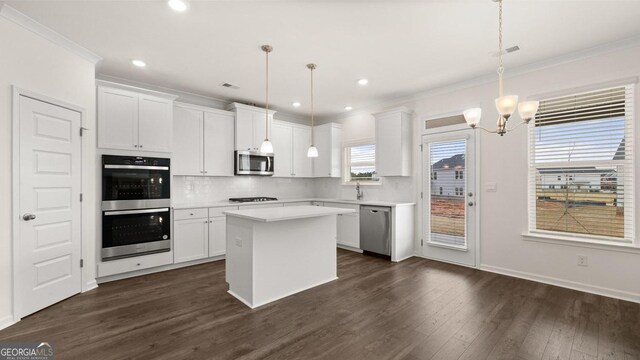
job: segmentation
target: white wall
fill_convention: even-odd
[[[0,210],[0,328],[12,321],[12,234],[11,229],[12,187],[11,183],[12,129],[12,85],[86,109],[87,118],[83,119],[83,125],[94,132],[83,140],[83,169],[92,166],[95,149],[95,81],[94,64],[62,48],[7,19],[0,15],[0,47],[2,55],[0,57],[0,150]],[[87,264],[83,270],[83,280],[89,282],[95,279],[94,247],[95,243],[95,217],[89,216],[83,220],[83,252]],[[90,176],[83,178],[83,191],[88,194],[94,194],[95,179],[89,170]],[[87,196],[83,205],[90,209],[97,206],[93,196]],[[86,282],[82,288],[88,288]]]
[[[640,273],[640,251],[634,250],[627,252],[570,243],[561,244],[527,241],[520,236],[528,230],[527,186],[528,166],[528,146],[527,129],[523,127],[503,137],[480,132],[480,184],[481,268],[627,299],[640,302],[640,282],[635,275]],[[547,94],[578,91],[593,86],[640,75],[640,45],[603,51],[590,57],[568,60],[553,66],[546,65],[537,69],[519,69],[519,75],[507,76],[505,86],[507,92],[519,95],[521,100]],[[414,174],[410,181],[411,199],[418,199],[421,186],[421,158],[419,147],[424,119],[460,113],[466,108],[481,106],[483,111],[482,127],[494,128],[497,115],[494,104],[498,82],[492,80],[479,85],[431,91],[432,95],[415,96],[412,100],[370,108],[340,119],[322,119],[326,121],[335,121],[344,123],[345,140],[372,134],[373,122],[365,115],[396,106],[407,106],[415,111],[414,136]],[[407,195],[406,180],[391,179],[393,185],[373,192],[372,196],[383,198]],[[320,180],[318,187],[321,194],[332,197],[350,193],[353,189],[343,190],[336,180]],[[420,248],[419,241],[422,230],[421,209],[418,207],[416,223],[416,249]],[[589,267],[577,267],[577,254],[589,256]],[[486,192],[483,185],[494,181],[498,186],[498,192]],[[640,220],[639,196],[636,196],[636,225]],[[636,105],[640,104],[640,88],[636,92]]]

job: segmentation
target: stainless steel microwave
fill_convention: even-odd
[[[235,151],[235,162],[234,160],[235,175],[249,175],[272,176],[274,173],[274,157],[272,153],[264,153],[253,151]]]

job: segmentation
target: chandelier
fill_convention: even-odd
[[[503,60],[503,32],[502,19],[503,15],[502,6],[502,0],[497,0],[499,12],[499,54],[498,52],[499,65],[497,70],[498,78],[498,98],[495,99],[496,108],[499,114],[497,122],[497,128],[494,132],[480,127],[481,129],[491,133],[495,133],[502,136],[513,129],[507,129],[507,122],[517,107],[521,118],[523,121],[520,125],[529,123],[536,113],[539,105],[539,101],[526,101],[518,103],[518,95],[503,95],[503,75],[504,71]],[[482,108],[472,108],[464,111],[463,114],[468,125],[472,128],[476,129],[481,117]]]

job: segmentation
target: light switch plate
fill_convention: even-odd
[[[495,182],[489,182],[485,184],[486,193],[487,192],[497,192],[497,183]]]

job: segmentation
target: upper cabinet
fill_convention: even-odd
[[[98,146],[102,148],[124,150],[134,150],[154,152],[171,152],[172,148],[173,112],[173,101],[176,97],[172,95],[138,89],[128,86],[105,82],[99,82],[98,91]]]
[[[234,176],[234,171],[233,167],[234,155],[234,113],[226,111],[178,103],[174,106],[173,153],[173,175],[202,176]]]
[[[334,123],[319,125],[314,127],[314,144],[318,150],[319,156],[313,159],[313,177],[335,177],[339,178],[341,176],[342,156],[342,125]]]
[[[271,141],[274,147],[274,177],[312,177],[312,159],[307,157],[307,152],[310,144],[311,130],[309,126],[301,125],[279,121],[273,121]]]
[[[265,138],[266,132],[266,122],[268,122],[269,130],[271,130],[275,111],[269,110],[267,117],[265,109],[237,103],[233,103],[227,106],[227,110],[231,111],[235,113],[235,150],[245,150],[258,151]]]
[[[403,107],[375,114],[376,149],[376,171],[379,176],[411,176],[412,170],[411,164],[412,162],[412,112],[409,108]]]

